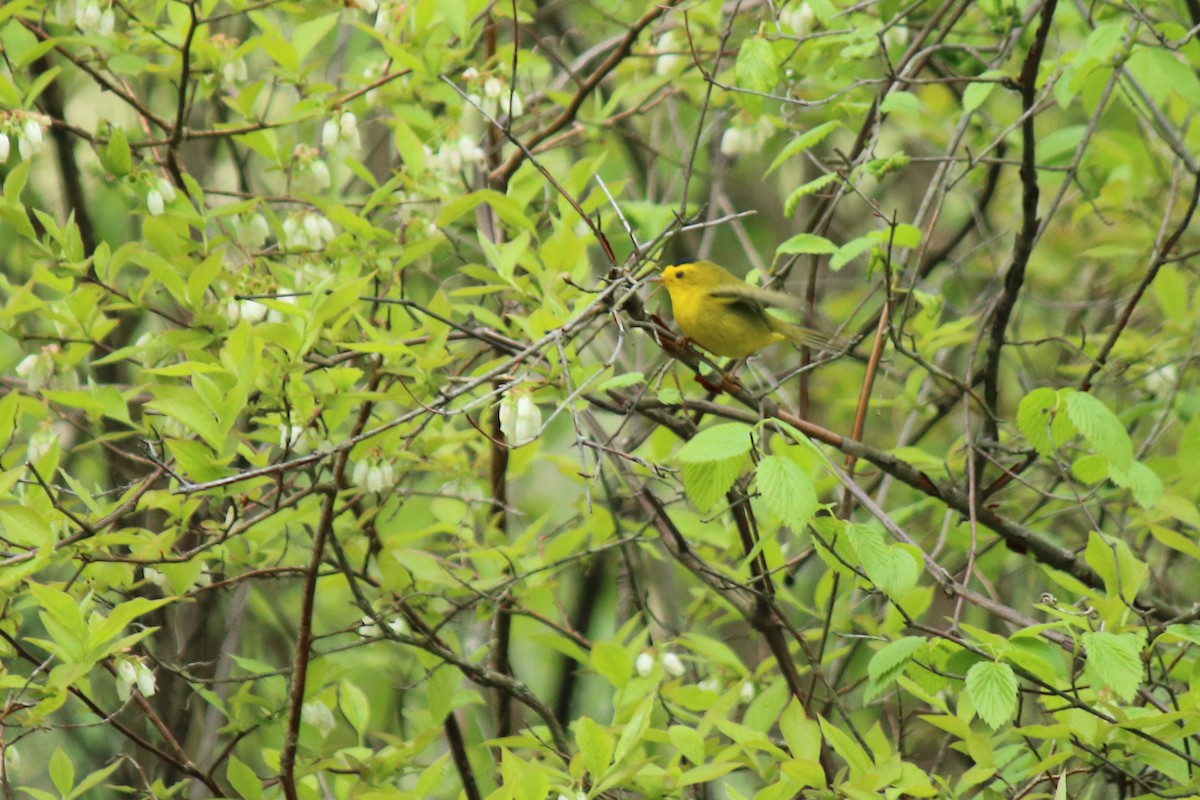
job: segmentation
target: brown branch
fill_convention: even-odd
[[[644,29],[662,16],[670,9],[679,4],[682,0],[663,0],[653,6],[640,18],[629,27],[628,31],[613,51],[581,85],[566,107],[558,116],[528,138],[525,143],[527,148],[531,149],[569,125],[574,119],[583,103],[591,93],[628,55],[637,39]],[[505,185],[527,157],[525,152],[519,150],[502,166],[488,176],[490,183]]]
[[[1014,247],[1012,263],[1006,273],[1003,288],[992,315],[983,374],[983,391],[985,404],[990,413],[984,420],[984,437],[992,442],[999,441],[999,369],[1005,334],[1023,284],[1027,267],[1035,245],[1039,227],[1038,210],[1039,185],[1037,175],[1035,114],[1038,72],[1058,0],[1047,0],[1041,10],[1041,22],[1025,60],[1018,81],[1023,113],[1022,128],[1022,157],[1019,172],[1022,188],[1022,223]],[[978,475],[982,478],[984,462],[981,456],[976,459]]]

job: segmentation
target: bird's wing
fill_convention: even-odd
[[[763,306],[775,307],[800,312],[804,312],[804,304],[801,299],[785,293],[761,288],[742,283],[738,285],[718,287],[711,290],[710,294],[713,298],[735,300]]]

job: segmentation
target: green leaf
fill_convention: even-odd
[[[340,18],[340,12],[335,11],[296,26],[289,37],[290,42],[295,49],[298,59],[303,61],[317,44],[334,29]]]
[[[106,165],[116,177],[122,177],[128,174],[132,167],[131,151],[125,134],[122,128],[114,127],[105,150],[107,161]]]
[[[681,471],[685,492],[700,511],[708,511],[722,501],[726,494],[732,487],[741,473],[745,459],[743,455],[732,459],[721,461],[690,463],[683,463]]]
[[[1139,461],[1133,461],[1128,471],[1122,471],[1113,464],[1108,463],[1108,477],[1118,486],[1129,489],[1138,506],[1147,510],[1155,507],[1164,492],[1162,481],[1150,467]]]
[[[1017,694],[1018,686],[1015,674],[1010,666],[1002,662],[982,661],[972,666],[967,672],[965,681],[966,689],[981,719],[995,730],[1014,717],[1017,709]]]
[[[1108,594],[1114,597],[1118,596],[1127,602],[1132,602],[1149,577],[1149,567],[1135,555],[1127,543],[1122,539],[1114,537],[1106,537],[1094,531],[1090,533],[1085,553],[1085,560],[1103,580]]]
[[[1054,390],[1046,387],[1039,387],[1028,393],[1020,402],[1017,409],[1016,420],[1018,428],[1039,455],[1048,456],[1063,442],[1054,442],[1050,433],[1050,424],[1058,406],[1058,395]]]
[[[864,236],[851,240],[840,247],[830,260],[829,264],[830,270],[837,271],[866,251],[877,245],[872,238]]]
[[[94,771],[76,785],[68,797],[68,800],[89,797],[88,792],[106,780],[110,775],[125,763],[122,759],[116,757],[111,764]]]
[[[1090,393],[1075,391],[1066,396],[1066,408],[1072,422],[1085,439],[1096,451],[1119,469],[1128,471],[1132,462],[1133,452],[1132,443],[1125,428],[1115,414],[1101,401]]]
[[[857,741],[844,731],[841,727],[828,722],[825,718],[821,717],[819,723],[824,738],[837,754],[842,757],[850,768],[852,777],[866,775],[874,770],[874,762],[869,753],[860,746]]]
[[[756,467],[756,485],[768,507],[786,524],[795,531],[802,531],[815,515],[819,507],[819,501],[810,476],[792,460],[784,456],[771,455],[763,458]]]
[[[779,246],[776,251],[776,256],[796,254],[832,254],[838,252],[838,247],[828,239],[814,234],[802,233],[791,237]]]
[[[599,641],[593,645],[590,656],[592,668],[618,689],[627,685],[632,674],[633,665],[629,652],[623,647],[611,641]]]
[[[779,71],[778,62],[771,43],[761,36],[755,36],[744,39],[735,64],[735,73],[737,84],[740,88],[759,93],[770,93],[779,82]]]
[[[1167,318],[1176,322],[1184,322],[1191,318],[1192,314],[1189,310],[1189,300],[1190,294],[1185,277],[1174,265],[1165,265],[1159,272],[1154,281],[1153,288],[1157,304]]]
[[[262,783],[252,770],[235,756],[231,755],[227,766],[226,777],[229,783],[243,800],[260,800],[263,796]]]
[[[29,547],[49,547],[55,539],[48,520],[38,511],[30,506],[2,505],[0,509],[0,528],[3,532],[4,537],[13,543]]]
[[[592,776],[593,781],[598,781],[608,770],[611,764],[615,746],[614,738],[606,729],[590,717],[583,717],[575,724],[575,741],[587,772]]]
[[[820,756],[821,737],[819,724],[808,717],[799,700],[793,697],[780,716],[779,726],[793,758],[817,760]]]
[[[364,692],[354,684],[349,681],[344,681],[340,684],[338,696],[339,707],[346,719],[358,734],[361,740],[366,734],[370,721],[371,711],[370,704]]]
[[[74,767],[70,759],[60,746],[56,748],[49,761],[49,774],[52,782],[62,797],[68,797],[74,785]]]
[[[101,621],[93,621],[86,645],[96,658],[109,654],[103,651],[104,646],[123,633],[132,621],[164,605],[173,602],[171,598],[152,599],[141,597],[137,597],[116,606]]]
[[[789,195],[784,204],[784,216],[789,219],[794,215],[800,200],[821,190],[826,186],[839,180],[840,176],[835,173],[830,172],[800,186]]]
[[[680,725],[671,725],[667,730],[668,737],[672,744],[681,755],[693,764],[705,764],[705,744],[703,736],[693,727]]]
[[[198,434],[215,452],[222,452],[224,435],[222,429],[205,403],[197,396],[196,392],[181,386],[162,385],[154,387],[151,393],[157,399],[147,402],[146,407],[176,420],[190,430]]]
[[[914,94],[904,91],[892,91],[884,99],[880,107],[881,112],[886,113],[901,112],[915,117],[921,115],[921,106],[919,98]]]
[[[785,161],[793,156],[803,152],[819,143],[834,131],[843,126],[839,121],[827,121],[808,130],[795,138],[779,153],[765,172],[764,177],[770,174]],[[838,178],[835,172],[822,177],[830,180]]]
[[[1145,642],[1143,634],[1128,633],[1120,634],[1100,631],[1083,633],[1082,640],[1087,652],[1085,668],[1085,676],[1094,688],[1109,687],[1120,700],[1127,702],[1133,699],[1143,678],[1144,670],[1141,654]]]
[[[891,642],[874,654],[868,664],[868,674],[872,681],[882,687],[887,685],[894,681],[911,659],[914,653],[924,645],[926,640],[922,637],[909,636]]]
[[[621,763],[637,744],[641,742],[649,727],[651,715],[654,709],[657,698],[655,694],[650,693],[641,702],[629,721],[624,727],[618,740],[612,761],[617,764]]]
[[[675,455],[676,460],[685,464],[721,461],[744,456],[749,452],[753,444],[752,429],[742,423],[726,423],[713,426],[699,432],[686,443]]]
[[[967,86],[963,92],[962,106],[965,113],[972,112],[984,104],[997,85],[997,79],[1002,77],[1004,73],[994,70],[989,70],[978,77]]]
[[[869,580],[881,591],[893,599],[905,593],[915,585],[918,573],[918,567],[906,550],[890,546],[885,542],[883,532],[872,526],[847,524],[845,530],[850,544],[854,548],[860,563]]]

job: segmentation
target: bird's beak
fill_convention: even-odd
[[[649,283],[658,284],[662,284],[663,280],[661,276],[654,276],[645,279],[645,282]]]

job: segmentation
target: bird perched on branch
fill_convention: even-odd
[[[779,319],[766,312],[768,307],[801,310],[801,301],[787,294],[752,286],[713,262],[700,261],[666,267],[658,277],[648,280],[665,286],[670,296],[675,321],[686,337],[713,354],[733,358],[744,358],[773,343],[787,341],[799,346],[830,347],[830,340],[818,332]]]

